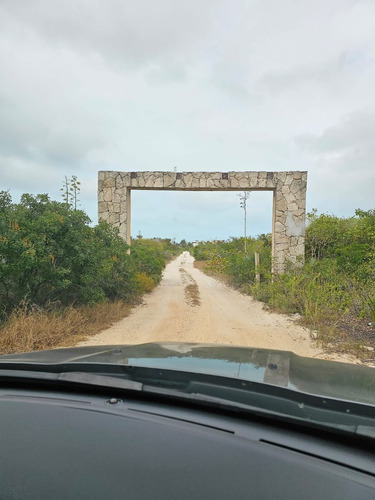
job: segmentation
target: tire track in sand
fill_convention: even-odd
[[[83,341],[79,345],[133,344],[169,341],[195,343],[214,343],[263,348],[287,350],[303,356],[354,362],[356,358],[343,355],[325,354],[310,337],[308,330],[296,324],[291,317],[262,310],[263,304],[230,288],[193,267],[194,259],[189,253],[185,252],[166,266],[161,283],[152,293],[146,295],[142,304],[133,308],[131,314],[104,331]]]

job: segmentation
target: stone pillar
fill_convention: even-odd
[[[126,180],[119,172],[105,171],[100,171],[98,175],[98,217],[99,221],[104,221],[119,229],[119,235],[130,244],[130,188],[125,184]]]
[[[126,219],[122,225],[121,224],[121,213],[120,216],[120,234],[123,233],[123,237],[127,242],[129,246],[131,242],[131,189],[129,188],[125,188],[123,192],[124,200],[124,204],[127,208],[127,221]]]
[[[305,212],[307,179],[307,172],[279,172],[277,175],[277,182],[276,189],[274,193],[274,213],[273,236],[273,269],[278,275],[284,272],[288,261],[295,264],[304,261]]]

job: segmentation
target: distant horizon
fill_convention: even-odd
[[[227,191],[215,192],[209,191],[195,192],[173,191],[152,191],[132,190],[131,225],[131,237],[135,239],[140,232],[144,239],[157,238],[191,242],[196,241],[226,241],[232,238],[240,238],[244,236],[244,228],[243,209],[240,208],[238,195],[241,191]],[[272,199],[273,193],[269,191],[251,191],[251,196],[248,201],[247,210],[247,237],[256,238],[264,234],[272,234]],[[80,192],[78,209],[83,210],[91,220],[91,225],[97,225],[97,203],[89,204],[90,212],[86,210]],[[355,216],[355,208],[351,214],[341,215],[314,207],[319,215],[324,213],[343,218]],[[41,194],[47,194],[52,201],[63,202],[61,192],[54,189],[55,197],[49,193],[29,193],[34,195]],[[21,195],[29,192],[19,193],[15,197],[10,189],[3,189],[11,195],[13,203],[19,203]],[[220,198],[220,211],[214,199]],[[357,208],[365,210],[372,209],[358,206]],[[198,222],[193,218],[199,213]],[[158,227],[157,233],[154,226]]]

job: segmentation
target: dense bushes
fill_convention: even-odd
[[[206,268],[214,272],[226,274],[236,286],[246,289],[255,283],[256,275],[254,253],[259,253],[260,261],[258,272],[262,280],[269,280],[271,271],[271,237],[268,235],[263,235],[255,239],[251,238],[247,238],[247,255],[244,254],[244,238],[233,238],[227,241],[200,243],[194,250],[194,257],[198,260],[202,260],[206,262]]]
[[[355,216],[345,219],[324,215],[317,216],[315,211],[307,217],[309,223],[306,234],[306,253],[307,257],[305,269],[320,277],[319,287],[330,285],[332,290],[331,296],[340,296],[339,304],[334,309],[342,312],[346,312],[375,321],[375,210],[364,211],[356,209]]]
[[[152,278],[155,284],[160,281],[162,271],[165,265],[164,251],[162,241],[142,239],[137,239],[132,242],[131,251],[132,260],[134,261],[138,272],[143,273]]]
[[[90,220],[83,211],[73,209],[70,204],[51,201],[47,195],[23,195],[19,204],[13,204],[9,193],[2,191],[0,198],[0,319],[7,316],[22,302],[26,301],[34,308],[44,308],[48,305],[66,306],[71,305],[95,304],[106,299],[112,300],[123,299],[130,301],[140,294],[150,290],[160,280],[166,257],[178,252],[179,248],[168,240],[148,240],[140,239],[135,241],[129,254],[127,245],[107,223],[101,223],[95,227],[89,227]]]
[[[308,215],[308,226],[306,236],[306,255],[314,260],[316,259],[321,260],[328,258],[334,259],[337,263],[338,271],[359,280],[366,282],[375,278],[375,210],[366,211],[356,210],[356,216],[345,219],[340,219],[336,217],[324,215],[317,217],[316,212]]]
[[[248,239],[248,257],[244,256],[243,239],[235,239],[225,242],[199,244],[195,251],[195,258],[206,261],[206,265],[211,271],[225,273],[238,286],[243,290],[252,293],[254,297],[268,303],[275,309],[286,312],[302,314],[311,327],[318,328],[323,324],[334,324],[340,319],[347,317],[365,318],[371,322],[375,322],[375,210],[364,211],[356,209],[355,216],[348,218],[340,218],[324,214],[318,216],[315,210],[308,215],[306,237],[306,260],[304,265],[299,267],[289,267],[284,275],[271,277],[271,251],[270,238],[262,236],[256,240]],[[260,284],[255,281],[254,251],[260,246]]]

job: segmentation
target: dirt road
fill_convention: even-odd
[[[330,355],[324,354],[311,339],[308,331],[297,324],[287,316],[264,311],[262,303],[254,301],[251,297],[243,295],[220,282],[204,274],[193,266],[194,258],[185,251],[181,256],[167,265],[160,285],[150,294],[145,297],[142,305],[135,307],[130,315],[103,332],[80,343],[80,345],[130,344],[165,341],[211,343],[216,343],[287,350],[306,356],[356,362],[348,356]]]

